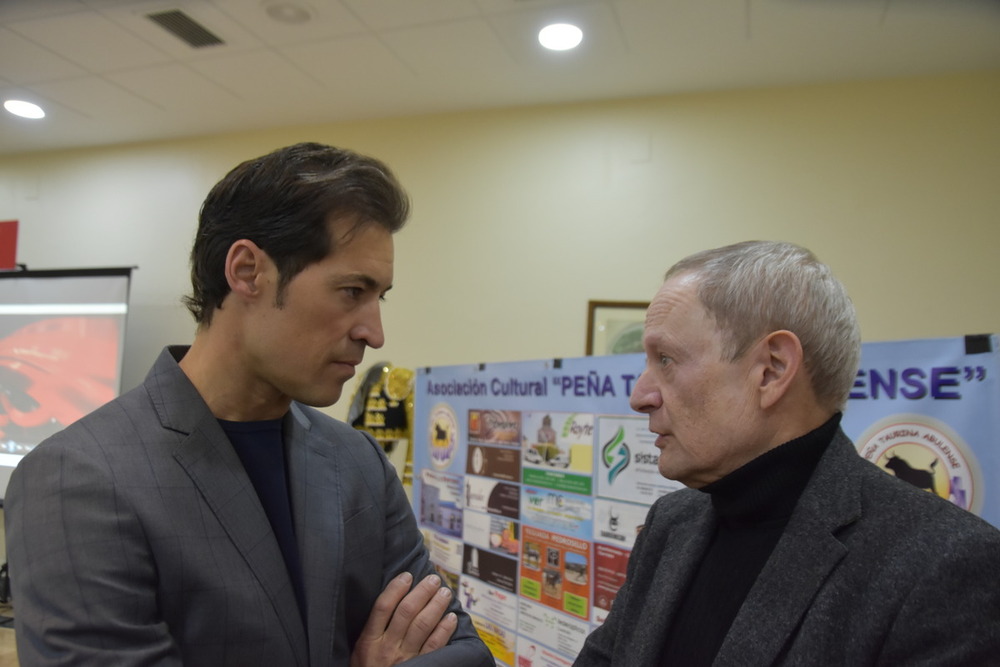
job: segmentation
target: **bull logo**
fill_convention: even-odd
[[[896,477],[913,485],[920,489],[930,491],[936,494],[935,487],[934,474],[938,460],[935,458],[926,470],[914,468],[904,459],[896,454],[890,453],[884,464]]]

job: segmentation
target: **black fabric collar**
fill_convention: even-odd
[[[717,481],[702,487],[701,491],[710,494],[714,508],[722,521],[734,525],[758,525],[774,521],[782,522],[788,519],[819,460],[839,427],[842,415],[838,412],[822,425],[810,432],[768,451]]]

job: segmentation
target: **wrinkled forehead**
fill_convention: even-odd
[[[652,342],[682,340],[689,344],[694,344],[698,338],[714,338],[718,333],[717,322],[707,311],[698,296],[698,282],[695,276],[686,273],[666,280],[651,302],[646,314],[644,330],[644,339]]]
[[[707,314],[698,294],[699,281],[696,275],[692,273],[685,273],[666,279],[651,301],[646,314],[646,320],[647,328],[650,324],[669,320],[678,320]]]

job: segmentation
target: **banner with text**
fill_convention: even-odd
[[[500,665],[570,665],[590,630],[603,622],[625,577],[626,563],[650,503],[682,486],[658,474],[656,447],[645,416],[630,411],[627,398],[646,361],[641,353],[626,355],[425,368],[417,372],[414,414],[414,509],[437,569],[454,588]],[[842,425],[863,456],[891,474],[948,499],[1000,526],[1000,501],[992,487],[1000,477],[1000,357],[995,336],[864,344],[862,362]]]

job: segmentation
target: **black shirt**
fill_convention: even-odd
[[[253,484],[276,537],[294,588],[303,622],[306,620],[303,571],[292,519],[291,506],[286,471],[281,419],[244,422],[220,420],[219,422],[232,444]]]
[[[816,465],[834,436],[841,417],[839,412],[817,429],[767,452],[722,478],[700,489],[710,495],[717,519],[714,533],[701,562],[685,593],[667,633],[661,657],[661,665],[692,667],[712,664],[734,619],[779,539]]]

